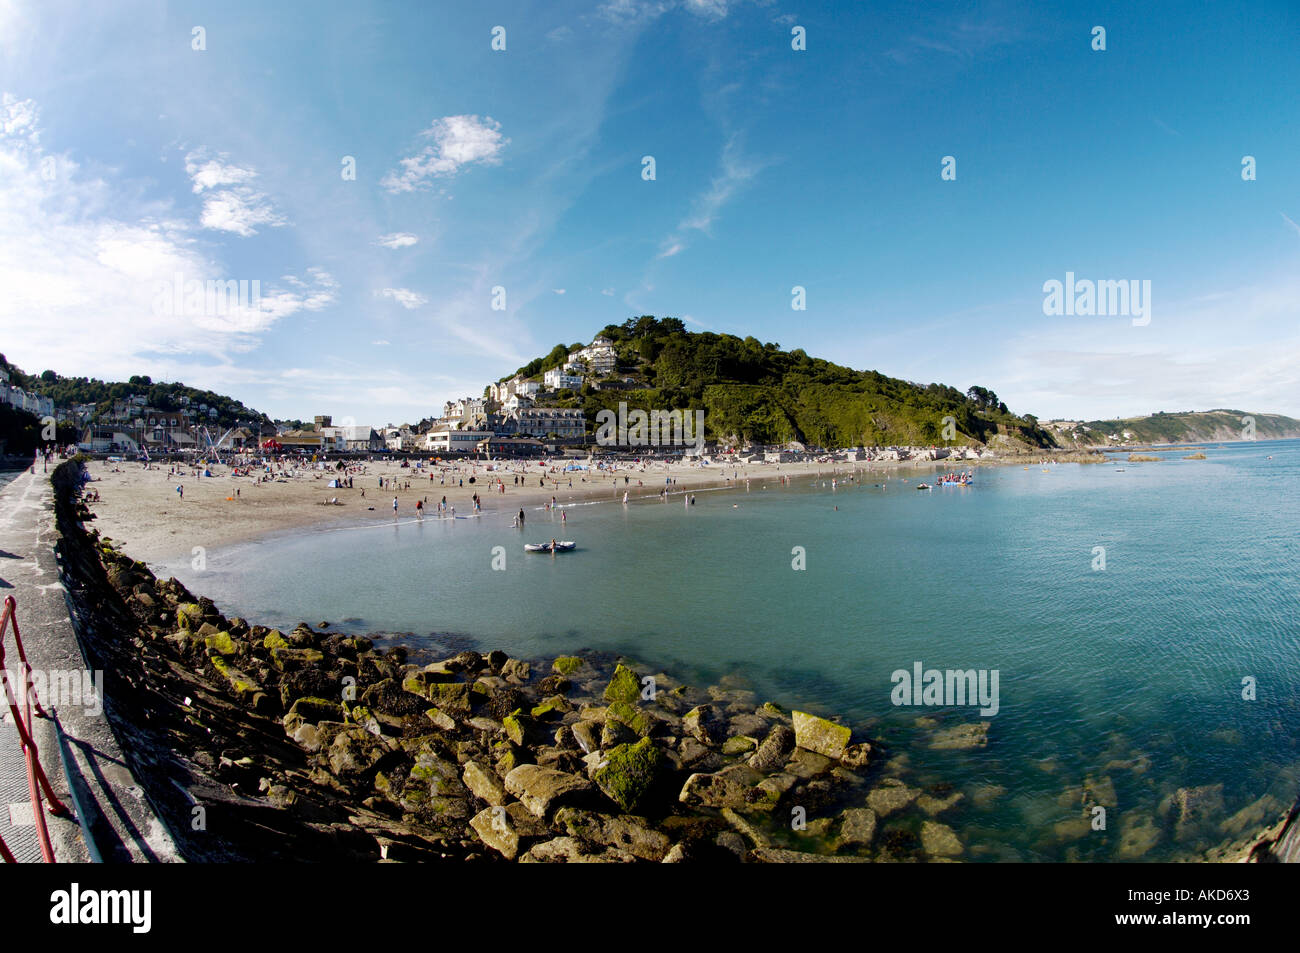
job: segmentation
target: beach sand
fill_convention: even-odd
[[[398,498],[398,518],[414,519],[416,500],[425,500],[425,519],[438,519],[434,504],[444,497],[459,517],[473,514],[472,494],[481,493],[483,512],[511,518],[521,507],[527,512],[550,503],[553,496],[559,506],[596,500],[617,503],[627,491],[630,503],[656,502],[667,478],[677,481],[668,491],[679,498],[684,491],[731,486],[778,487],[782,478],[884,475],[919,466],[931,472],[937,465],[890,462],[749,464],[733,467],[654,464],[628,465],[615,473],[555,470],[521,462],[498,464],[496,470],[466,462],[447,470],[402,468],[399,461],[366,461],[364,473],[353,473],[353,489],[327,487],[335,472],[305,469],[258,484],[253,476],[232,476],[229,466],[212,466],[212,477],[195,477],[191,469],[169,476],[166,465],[146,469],[138,462],[109,463],[96,460],[86,465],[93,480],[85,488],[99,492],[100,501],[88,503],[96,518],[92,525],[136,558],[151,566],[190,557],[195,546],[210,550],[283,532],[333,524],[342,525],[394,520],[393,497]],[[525,485],[513,484],[514,475],[525,473]],[[495,478],[504,479],[505,493],[496,488]],[[178,484],[184,487],[183,498],[174,491]],[[340,505],[321,505],[336,497]]]

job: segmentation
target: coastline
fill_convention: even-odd
[[[244,745],[232,745],[228,732],[211,751],[188,752],[187,759],[216,769],[204,783],[237,777],[248,797],[255,782],[265,806],[289,811],[276,822],[291,825],[294,803],[364,820],[368,838],[351,859],[380,859],[391,849],[412,859],[642,860],[765,861],[882,861],[982,859],[942,817],[964,795],[959,791],[908,786],[905,751],[886,754],[861,727],[815,717],[800,742],[793,712],[780,710],[737,683],[690,687],[628,659],[590,655],[514,660],[500,652],[467,652],[419,666],[398,646],[377,649],[370,641],[303,623],[289,633],[223,617],[215,605],[173,581],[154,579],[142,563],[95,539],[95,530],[81,542],[125,609],[114,627],[114,642],[128,642],[130,617],[138,629],[128,644],[133,655],[165,657],[172,684],[144,688],[186,699],[176,718],[193,720],[190,699],[224,695],[223,716],[237,724],[247,717],[260,725]],[[626,754],[636,751],[669,770],[652,785],[654,806],[619,803],[593,776],[611,749]],[[979,724],[943,726],[946,744],[978,754],[990,741]],[[1196,860],[1257,860],[1258,845],[1279,829],[1273,828]],[[573,780],[555,803],[528,794],[523,780],[560,783],[553,770]],[[276,731],[305,762],[279,764],[264,736]],[[365,672],[354,699],[337,700],[342,679]],[[793,831],[784,818],[792,806],[805,809],[807,826]],[[653,841],[650,857],[628,852],[628,838]],[[412,779],[423,785],[430,770],[439,778],[424,795],[406,791]],[[648,675],[661,689],[652,701],[635,691]],[[505,834],[491,825],[506,808]],[[777,754],[752,765],[765,746]],[[507,783],[516,767],[531,768]]]
[[[425,519],[439,519],[434,507],[444,496],[458,516],[473,514],[473,494],[480,491],[484,518],[511,521],[520,508],[530,512],[556,501],[557,507],[605,502],[618,503],[627,491],[630,505],[657,501],[659,491],[667,486],[670,495],[744,487],[748,479],[755,489],[779,486],[780,479],[908,479],[912,473],[1018,463],[1014,460],[937,462],[904,460],[867,463],[812,463],[752,464],[723,469],[659,464],[586,478],[583,472],[547,473],[544,487],[538,485],[540,467],[530,467],[527,486],[512,483],[514,472],[487,472],[482,464],[450,471],[445,482],[389,461],[366,463],[367,473],[354,475],[354,488],[332,489],[327,486],[332,473],[305,470],[279,481],[257,484],[252,477],[231,477],[229,466],[212,467],[213,476],[194,478],[190,469],[183,475],[169,476],[166,468],[143,469],[140,464],[93,461],[86,466],[93,479],[86,488],[100,491],[100,501],[88,504],[102,532],[151,566],[190,557],[194,546],[214,549],[304,530],[393,524],[392,497],[398,497],[398,520],[416,519],[415,502],[427,498]],[[484,487],[484,480],[499,475],[506,481],[504,494]],[[379,478],[395,480],[393,488],[379,486]],[[337,498],[341,505],[321,505],[328,498]],[[184,487],[183,498],[174,491],[178,484]]]

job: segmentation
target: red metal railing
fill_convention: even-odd
[[[26,658],[16,616],[16,601],[12,595],[5,599],[3,613],[0,617],[0,675],[8,705],[18,731],[25,759],[30,799],[42,857],[46,863],[54,863],[55,859],[42,806],[42,793],[48,802],[48,810],[54,816],[65,816],[70,813],[55,794],[40,763],[31,728],[33,716],[32,709],[41,717],[48,717],[36,696],[31,667]],[[24,685],[24,711],[20,713],[5,663],[4,638],[6,630],[12,627]],[[15,862],[15,858],[0,838],[0,858],[9,863]]]

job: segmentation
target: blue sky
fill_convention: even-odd
[[[280,418],[327,413],[374,424],[417,420],[550,349],[641,313],[680,316],[693,328],[740,334],[915,381],[990,386],[1016,411],[1084,418],[1222,406],[1300,414],[1300,74],[1295,55],[1300,8],[1288,0],[1250,4],[1250,11],[1187,3],[886,3],[801,6],[730,0],[617,0],[607,3],[75,3],[0,1],[0,350],[23,368],[119,379],[139,372],[220,390]],[[1078,277],[1151,281],[1151,323],[1140,327],[1124,316],[1044,316],[1044,281]],[[179,272],[188,280],[260,280],[261,302],[237,315],[159,313],[156,287]],[[807,311],[791,310],[793,286],[806,288]],[[942,157],[956,157],[956,180],[940,179]],[[791,50],[792,27],[806,29],[806,51]],[[1257,180],[1242,181],[1245,155],[1255,156]],[[1106,28],[1106,51],[1092,50],[1095,25]],[[493,27],[505,27],[505,51],[491,49]],[[491,310],[495,286],[506,289],[506,310]],[[655,157],[656,179],[641,178],[644,155]],[[340,175],[345,155],[356,159],[355,181]],[[206,49],[193,50],[193,28],[202,26]]]

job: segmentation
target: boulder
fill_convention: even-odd
[[[615,848],[607,848],[596,851],[589,851],[584,844],[576,838],[566,836],[536,844],[521,858],[521,862],[575,863],[630,863],[636,861],[636,856]]]
[[[345,777],[361,775],[377,764],[389,750],[387,746],[364,728],[357,726],[347,726],[335,736],[329,748],[328,756],[330,768],[336,776]]]
[[[622,724],[639,737],[645,737],[653,733],[657,724],[657,720],[654,716],[633,704],[621,701],[611,702],[606,711],[606,724],[608,725],[611,720]]]
[[[432,707],[426,710],[425,715],[434,725],[444,731],[451,731],[455,729],[456,723],[453,718],[436,707]]]
[[[594,780],[604,794],[625,811],[635,811],[644,805],[662,775],[666,759],[662,752],[646,737],[633,744],[619,745],[609,751],[607,761],[594,772]]]
[[[555,818],[556,827],[562,828],[571,836],[592,843],[625,851],[643,860],[659,862],[666,856],[671,846],[671,841],[666,835],[649,827],[642,818],[631,816],[614,816],[568,807],[558,809]]]
[[[494,806],[479,812],[470,822],[471,827],[485,845],[496,850],[509,860],[514,860],[523,840],[547,835],[548,831],[517,802],[504,807]]]
[[[764,778],[746,765],[736,764],[710,774],[692,774],[686,781],[679,795],[679,801],[689,806],[696,807],[747,809],[748,805],[747,796]]]
[[[829,758],[838,759],[843,755],[851,736],[850,728],[810,714],[793,710],[792,715],[797,746],[817,753]]]
[[[691,709],[683,718],[683,728],[702,744],[713,746],[721,745],[726,739],[727,726],[725,716],[711,704],[704,704]]]
[[[505,777],[505,790],[520,800],[534,816],[544,818],[554,809],[560,806],[580,803],[588,797],[593,789],[591,783],[580,776],[542,766],[525,764],[517,766]]]
[[[853,847],[869,846],[874,838],[877,824],[877,816],[873,810],[866,808],[851,808],[844,811],[837,844]]]
[[[501,806],[505,800],[505,789],[502,780],[494,773],[475,761],[470,760],[465,764],[462,779],[466,786],[474,796],[495,806]]]
[[[593,722],[585,720],[580,720],[571,726],[572,736],[583,752],[589,754],[601,748],[601,735],[599,727]]]
[[[624,702],[634,705],[640,698],[640,683],[635,673],[623,664],[619,663],[604,692],[604,699],[609,702]]]
[[[583,666],[584,662],[580,657],[572,656],[562,656],[555,659],[552,665],[552,670],[556,675],[567,676],[572,674]]]
[[[766,772],[773,771],[785,764],[795,745],[795,734],[792,729],[783,724],[773,726],[748,762],[749,766],[757,771]]]

